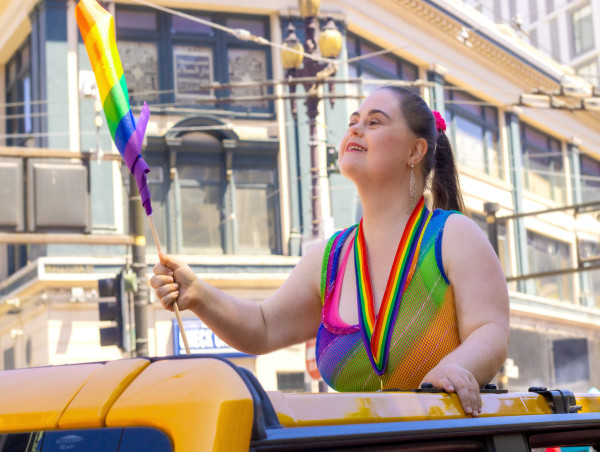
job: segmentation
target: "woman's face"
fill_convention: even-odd
[[[391,180],[396,181],[404,179],[403,175],[408,169],[410,151],[417,138],[410,130],[401,113],[399,97],[392,90],[380,89],[369,95],[364,101],[358,110],[350,115],[349,126],[340,144],[339,163],[341,172],[355,182],[363,181],[384,183]]]

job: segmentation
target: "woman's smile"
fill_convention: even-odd
[[[367,148],[360,145],[354,142],[349,142],[351,143],[348,143],[345,149],[346,152],[350,152],[354,151],[361,152],[366,152],[367,150]]]

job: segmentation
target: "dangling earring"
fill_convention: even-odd
[[[409,190],[410,196],[409,209],[408,213],[411,215],[417,204],[417,193],[416,182],[414,174],[414,164],[410,164],[409,181]]]

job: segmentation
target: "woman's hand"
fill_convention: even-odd
[[[449,393],[455,392],[459,399],[466,414],[470,414],[474,417],[481,413],[481,403],[480,388],[475,378],[471,372],[458,364],[444,363],[440,363],[429,372],[423,379],[421,383],[430,383],[436,388],[443,389]]]
[[[150,284],[155,291],[158,299],[166,310],[174,311],[173,304],[176,300],[180,310],[192,309],[200,299],[202,285],[199,279],[189,266],[182,261],[166,255],[159,253],[160,262],[154,265],[154,274],[150,280]]]

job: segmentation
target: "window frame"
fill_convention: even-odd
[[[388,53],[383,56],[395,61],[396,65],[396,73],[388,71],[375,64],[368,58],[349,63],[348,65],[356,69],[356,76],[360,78],[365,71],[376,74],[381,79],[414,81],[419,78],[419,66],[407,60],[392,53]],[[362,55],[374,51],[385,50],[368,40],[358,35],[351,32],[346,32],[346,43],[348,51],[348,59]],[[415,78],[410,78],[406,72],[410,70],[414,71]],[[362,46],[370,46],[369,50],[363,53]],[[408,88],[418,92],[420,89],[415,86]],[[352,51],[349,45],[350,41],[356,52]]]
[[[539,277],[534,280],[541,285],[535,287],[536,295],[565,302],[574,303],[575,286],[573,279],[573,274],[566,273],[552,276]],[[539,269],[537,265],[533,265],[537,262],[532,255],[536,243],[535,239],[541,240],[543,245],[553,245],[552,252],[545,255],[549,255],[556,256],[561,260],[561,254],[557,247],[564,247],[567,252],[566,259],[568,263],[567,269],[572,267],[573,248],[571,243],[551,237],[527,228],[527,257],[529,264],[531,273],[541,273],[546,271]],[[540,294],[539,289],[544,281],[549,281],[556,280],[557,287],[555,296],[546,294]],[[563,268],[555,266],[553,260],[552,265],[553,269],[548,271],[560,270]]]
[[[446,83],[444,91],[444,105],[446,112],[446,117],[450,130],[450,137],[456,158],[458,164],[460,161],[460,149],[457,143],[457,133],[456,118],[457,116],[481,128],[482,132],[481,141],[482,145],[484,169],[483,173],[499,180],[505,180],[505,164],[500,144],[499,110],[495,106],[489,105],[479,105],[480,113],[476,114],[461,106],[460,100],[455,99],[456,86]],[[495,150],[498,157],[497,168],[497,174],[492,174],[492,170],[489,141],[495,135]],[[468,102],[484,102],[466,91],[460,90],[462,96],[469,98]],[[487,117],[489,112],[495,116],[495,121],[490,121]],[[464,167],[478,171],[478,169],[465,165]]]
[[[156,184],[161,184],[161,201],[165,200],[165,205],[160,205],[163,222],[157,225],[158,234],[166,240],[164,247],[171,253],[182,253],[191,246],[184,243],[184,235],[182,219],[177,217],[176,212],[182,212],[184,207],[181,203],[181,188],[187,186],[215,185],[219,187],[220,235],[220,249],[196,247],[188,254],[237,255],[279,255],[283,254],[278,158],[279,144],[276,140],[264,141],[239,140],[232,131],[208,133],[221,141],[221,147],[202,150],[194,140],[185,141],[178,145],[166,143],[172,138],[174,142],[180,141],[185,135],[163,139],[154,139],[144,152],[145,160],[154,167],[160,167],[164,176],[161,182],[148,181],[151,193]],[[272,191],[274,198],[271,205],[274,214],[273,237],[274,248],[270,250],[260,250],[250,253],[239,249],[239,238],[235,219],[237,212],[232,199],[235,195],[235,172],[240,169],[270,170],[272,174]],[[181,181],[179,170],[175,179],[170,171],[170,163],[179,169],[187,163],[215,166],[219,168],[220,182],[199,182]],[[174,127],[182,127],[207,122],[204,118],[196,117],[186,119]],[[147,246],[153,243],[150,230],[146,227]],[[227,150],[226,139],[235,143],[235,147]]]
[[[567,177],[564,161],[564,149],[560,140],[524,122],[520,122],[521,151],[522,155],[524,173],[523,178],[524,187],[527,191],[536,195],[557,203],[562,203],[566,202],[566,183]],[[547,173],[549,177],[539,176],[545,179],[550,183],[550,197],[532,189],[530,184],[530,173],[536,173],[531,168],[532,158],[540,159],[545,158],[550,159],[551,164],[549,168],[543,171]],[[546,146],[541,146],[527,139],[527,130],[546,138]],[[560,173],[562,180],[562,186],[557,186],[556,179]],[[560,155],[553,157],[553,146],[559,150]],[[557,199],[556,192],[559,187],[562,192],[560,199]],[[560,168],[557,170],[552,168],[556,162]],[[545,157],[544,154],[550,154]]]
[[[158,103],[162,106],[167,106],[183,112],[198,111],[209,111],[213,114],[237,118],[258,118],[275,119],[275,106],[272,100],[267,101],[266,107],[251,107],[235,106],[228,102],[205,102],[201,100],[196,104],[185,104],[180,107],[176,101],[173,48],[176,46],[206,47],[212,49],[212,72],[213,82],[229,84],[229,59],[216,56],[228,55],[228,48],[236,48],[260,51],[265,54],[265,63],[266,81],[273,79],[272,57],[271,48],[251,42],[243,42],[226,32],[215,28],[212,34],[207,34],[188,32],[174,32],[173,27],[172,15],[162,12],[157,12],[157,31],[135,30],[117,27],[117,42],[124,41],[156,42],[158,47]],[[270,40],[270,17],[265,15],[231,14],[199,10],[185,10],[184,13],[205,18],[224,27],[228,19],[256,21],[262,22],[265,32],[265,38]],[[137,12],[155,11],[150,8],[116,4],[116,16],[120,11]],[[214,98],[220,99],[229,97],[231,89],[227,88],[213,90]],[[263,88],[264,95],[272,95],[274,91],[271,85]],[[144,99],[134,100],[131,105],[141,105]],[[161,108],[155,108],[155,113],[160,113]]]
[[[32,66],[31,43],[31,36],[29,35],[19,47],[7,62],[5,66],[5,93],[6,105],[5,107],[6,146],[31,146],[32,144],[34,127],[32,93],[32,83],[31,76]],[[29,80],[29,105],[26,104],[24,87],[27,79]],[[30,125],[30,131],[25,128],[27,115],[26,108],[28,110]],[[12,65],[15,65],[15,73],[12,78],[10,73]],[[16,134],[16,137],[10,137],[11,134]],[[16,123],[16,129],[12,126]],[[9,105],[15,103],[16,105]]]
[[[594,34],[593,30],[594,24],[593,15],[594,9],[590,1],[569,12],[569,23],[571,30],[572,39],[570,40],[572,56],[574,57],[578,57],[586,53],[595,49],[595,42],[593,38]],[[589,21],[591,28],[591,33],[586,33],[581,26],[584,21],[587,23]],[[581,13],[585,8],[589,8],[589,14],[580,18],[576,19],[574,15]],[[584,40],[589,34],[593,37],[588,43]],[[585,43],[588,46],[584,47]]]
[[[581,187],[581,199],[583,203],[589,202],[600,201],[600,192],[593,188],[588,188],[586,181],[587,178],[597,178],[596,184],[600,189],[600,160],[596,159],[589,155],[582,154],[578,157],[580,158],[579,167],[579,175]],[[591,166],[594,165],[597,167],[597,171],[594,175],[587,171],[587,167]],[[589,197],[588,192],[597,193],[597,196],[593,197]],[[586,160],[590,162],[589,166],[584,164]]]

